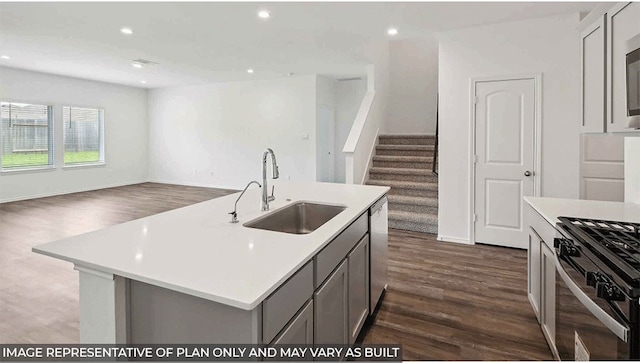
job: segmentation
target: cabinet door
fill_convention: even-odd
[[[349,302],[348,306],[349,326],[348,324],[349,334],[349,344],[355,343],[357,337],[369,313],[369,235],[365,236],[348,256],[348,298]]]
[[[609,73],[607,79],[607,132],[626,132],[633,131],[627,128],[629,118],[626,111],[626,66],[627,40],[640,33],[640,2],[626,2],[617,4],[610,9],[607,14],[607,65]]]
[[[278,337],[275,338],[272,344],[313,344],[313,301],[309,301],[289,324]]]
[[[314,293],[314,344],[348,344],[348,333],[347,329],[348,317],[348,275],[347,262],[345,259],[319,289]]]
[[[543,242],[541,243],[542,257],[541,272],[542,284],[541,326],[544,334],[553,353],[556,351],[555,344],[555,281],[556,277],[555,260],[555,253]]]
[[[603,15],[599,20],[584,30],[580,35],[581,41],[580,45],[581,67],[582,78],[581,79],[581,132],[590,133],[601,133],[606,131],[605,127],[606,121],[605,105],[606,101],[606,69],[605,65],[606,55],[605,16]]]
[[[540,312],[541,300],[541,246],[542,240],[534,229],[530,227],[528,239],[529,244],[528,249],[528,293],[529,299],[537,319],[541,322]]]

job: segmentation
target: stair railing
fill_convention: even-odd
[[[432,174],[438,177],[438,173],[436,165],[437,165],[438,153],[438,141],[439,137],[438,137],[439,115],[439,94],[437,94],[436,105],[436,124],[435,135],[434,150],[432,164]]]

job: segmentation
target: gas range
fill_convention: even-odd
[[[592,359],[618,360],[640,359],[640,224],[614,221],[568,217],[559,217],[559,222],[556,227],[560,234],[554,241],[557,261],[556,308],[557,342],[560,359],[572,359],[581,356],[576,349],[581,345]]]
[[[596,257],[596,265],[604,264],[612,270],[618,278],[624,281],[628,288],[626,292],[634,297],[640,297],[640,224],[634,223],[567,217],[559,217],[560,222],[559,226],[568,233],[573,241],[578,241]]]

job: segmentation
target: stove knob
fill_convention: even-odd
[[[595,288],[597,283],[599,280],[599,272],[587,271],[586,274],[586,281],[587,285]]]
[[[604,283],[597,283],[597,297],[605,299],[611,301],[624,301],[625,297],[622,291],[616,286],[606,282]]]
[[[580,257],[580,250],[569,240],[556,238],[554,241],[554,247],[556,247],[556,250],[560,257]]]
[[[563,240],[562,238],[556,238],[558,237],[554,238],[554,248],[558,248],[561,244]]]

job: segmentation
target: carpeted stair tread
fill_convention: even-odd
[[[437,198],[421,197],[414,197],[399,195],[388,195],[388,202],[391,204],[403,204],[420,206],[435,207],[437,208],[438,204]]]
[[[432,134],[384,134],[379,136],[379,145],[433,145],[435,142],[435,136]]]
[[[387,144],[380,144],[375,147],[379,150],[408,151],[424,151],[426,152],[435,150],[435,145],[419,145]]]
[[[437,233],[437,215],[407,212],[403,211],[389,211],[389,228],[416,231],[428,233]]]
[[[385,155],[375,155],[373,158],[374,161],[396,161],[398,162],[403,161],[407,162],[426,163],[431,163],[433,158],[421,156],[407,156]]]
[[[380,134],[379,137],[381,139],[435,139],[435,135],[433,134]]]
[[[414,175],[419,176],[432,177],[437,181],[437,177],[433,174],[431,170],[422,169],[414,168],[404,168],[382,167],[370,167],[370,173],[382,174],[405,175]]]
[[[434,145],[377,145],[376,148],[375,155],[407,156],[415,156],[428,157],[433,158],[435,150]]]
[[[430,190],[437,190],[438,186],[438,183],[418,182],[413,182],[390,180],[373,180],[371,179],[366,183],[370,185],[388,186],[392,188],[405,189]]]
[[[383,167],[370,167],[369,177],[372,179],[378,179],[402,181],[417,182],[426,182],[437,183],[437,176],[433,174],[431,168],[405,168]]]
[[[389,211],[389,220],[403,220],[415,222],[431,223],[436,222],[437,224],[437,215],[415,213],[402,211]]]

